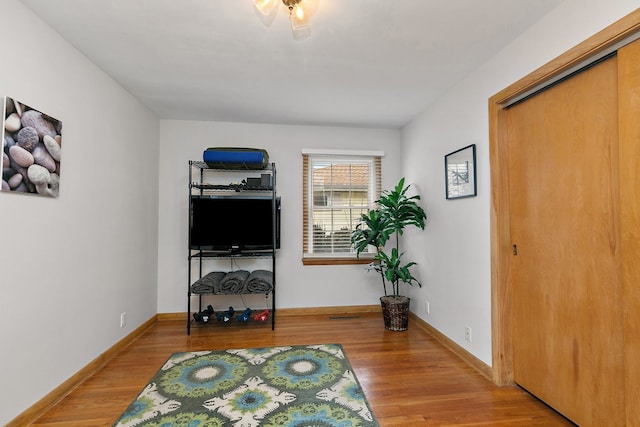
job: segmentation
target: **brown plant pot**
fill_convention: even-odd
[[[384,296],[380,298],[385,328],[391,331],[406,331],[408,327],[410,298],[405,296]]]

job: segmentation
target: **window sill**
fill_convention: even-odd
[[[324,258],[320,257],[306,257],[302,259],[303,265],[354,265],[369,264],[373,261],[373,257],[349,258],[327,257]]]

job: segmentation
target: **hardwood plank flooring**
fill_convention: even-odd
[[[299,316],[279,316],[274,332],[269,325],[251,325],[239,324],[192,329],[191,335],[187,336],[185,322],[161,321],[156,323],[138,339],[120,353],[102,369],[79,386],[31,426],[110,426],[138,394],[166,359],[174,352],[327,343],[341,343],[381,426],[569,426],[574,425],[518,387],[497,387],[418,327],[410,325],[408,332],[391,332],[384,329],[380,313],[362,313],[352,316],[331,317],[327,315]]]

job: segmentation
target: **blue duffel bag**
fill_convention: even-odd
[[[264,169],[268,163],[269,159],[267,151],[263,149],[231,147],[212,147],[206,149],[203,153],[203,160],[210,168],[225,169]]]

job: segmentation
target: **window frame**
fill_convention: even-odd
[[[368,203],[366,209],[369,210],[375,206],[375,201],[379,199],[381,193],[382,159],[384,152],[376,151],[328,150],[303,150],[302,154],[303,160],[303,248],[302,258],[303,265],[335,265],[368,264],[372,261],[375,253],[363,253],[358,257],[354,252],[341,252],[316,254],[312,253],[313,237],[313,204],[314,200],[313,187],[313,165],[315,161],[334,161],[338,163],[357,163],[370,162],[368,185]]]

